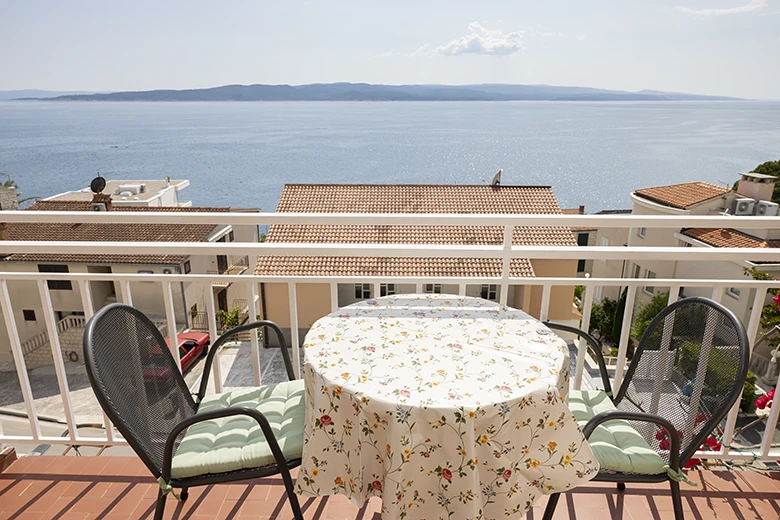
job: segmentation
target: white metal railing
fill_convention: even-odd
[[[330,302],[333,311],[338,307],[338,284],[371,283],[378,295],[381,283],[414,284],[420,293],[425,282],[455,285],[462,296],[469,285],[493,284],[500,285],[500,302],[506,305],[509,286],[517,285],[542,287],[540,320],[548,317],[552,287],[584,285],[582,327],[587,331],[596,287],[627,287],[626,311],[622,325],[615,371],[615,387],[619,386],[624,371],[633,310],[638,288],[648,285],[647,279],[550,277],[518,278],[509,277],[509,264],[513,258],[630,260],[638,263],[651,260],[725,261],[740,262],[751,260],[780,264],[780,248],[595,247],[512,246],[514,226],[578,226],[624,228],[646,228],[719,227],[780,230],[780,217],[758,217],[522,215],[257,214],[243,213],[3,212],[4,222],[36,222],[195,223],[247,225],[284,223],[299,224],[494,226],[503,227],[503,243],[487,246],[373,244],[253,243],[38,242],[32,241],[0,241],[0,253],[99,254],[268,255],[313,256],[462,257],[502,259],[501,277],[368,277],[177,274],[162,275],[136,274],[0,272],[0,302],[31,427],[31,436],[17,437],[0,434],[0,441],[26,441],[62,444],[102,445],[119,443],[108,423],[106,438],[83,438],[78,434],[61,353],[56,339],[51,346],[69,434],[65,437],[42,436],[13,314],[13,298],[8,289],[8,281],[24,280],[37,282],[49,334],[57,330],[46,280],[70,280],[80,288],[87,320],[93,313],[89,281],[112,281],[119,289],[119,300],[132,305],[131,282],[158,282],[162,287],[166,313],[167,334],[175,345],[176,322],[172,284],[180,282],[199,283],[209,295],[212,283],[225,281],[244,285],[248,302],[257,302],[257,283],[287,284],[294,365],[299,372],[300,358],[296,284],[328,283],[331,291]],[[653,279],[653,286],[669,288],[670,303],[675,300],[680,288],[709,288],[713,299],[720,301],[726,289],[756,290],[747,327],[750,340],[755,343],[767,290],[780,288],[780,280],[760,281],[743,278],[722,280],[704,279]],[[727,418],[723,448],[717,452],[700,452],[699,457],[780,460],[780,450],[772,445],[780,407],[774,407],[768,418],[761,447],[750,453],[729,451],[738,415],[736,405]],[[214,299],[207,298],[205,311],[211,336],[218,335]],[[260,384],[259,347],[256,336],[252,335],[252,367],[256,384]],[[574,378],[576,388],[582,383],[586,347],[581,341]],[[218,362],[213,365],[216,391],[221,391],[222,379]]]

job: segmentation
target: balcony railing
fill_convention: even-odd
[[[85,318],[89,319],[94,311],[89,282],[112,281],[119,290],[119,300],[132,305],[131,282],[155,282],[161,285],[166,312],[167,331],[174,345],[177,326],[174,305],[174,287],[181,282],[200,284],[211,294],[211,285],[219,280],[243,286],[248,303],[258,301],[258,283],[287,284],[294,366],[298,372],[301,359],[296,285],[314,283],[330,285],[330,309],[338,309],[338,284],[373,283],[373,294],[379,294],[381,283],[412,284],[422,293],[424,283],[455,285],[462,295],[470,285],[494,284],[500,286],[500,303],[506,304],[509,286],[534,286],[542,288],[540,319],[548,318],[553,287],[584,285],[581,327],[588,329],[596,287],[627,287],[626,306],[615,363],[614,386],[618,387],[625,370],[634,305],[639,288],[649,284],[646,278],[599,278],[559,277],[512,278],[509,269],[511,258],[543,259],[649,261],[743,262],[750,260],[780,265],[780,248],[633,247],[613,246],[578,247],[515,246],[511,243],[514,226],[579,226],[617,228],[677,229],[685,227],[725,227],[752,230],[780,229],[780,218],[771,217],[516,215],[263,214],[239,213],[78,213],[42,212],[3,212],[4,222],[192,223],[245,225],[280,224],[499,226],[503,228],[503,245],[479,246],[373,244],[257,243],[189,243],[0,241],[0,254],[19,253],[75,254],[140,254],[213,255],[370,256],[410,258],[459,257],[502,259],[501,277],[425,277],[279,276],[188,274],[133,274],[0,272],[0,306],[5,320],[19,382],[29,421],[31,435],[15,436],[0,433],[0,442],[37,442],[104,446],[123,443],[105,418],[105,437],[83,437],[78,434],[64,363],[56,337],[57,325],[46,280],[69,280],[80,289]],[[69,434],[62,438],[42,434],[14,316],[13,296],[7,283],[19,280],[36,282],[51,343],[52,354]],[[780,288],[780,280],[765,281],[749,279],[656,279],[652,281],[653,286],[669,288],[669,303],[677,299],[680,288],[706,288],[714,300],[722,300],[727,289],[737,289],[744,295],[756,289],[746,326],[751,343],[757,340],[761,314],[768,290]],[[767,419],[761,444],[750,450],[737,451],[731,448],[739,409],[736,405],[727,418],[722,450],[700,452],[698,457],[734,460],[779,460],[780,449],[772,444],[780,407],[775,405]],[[207,298],[205,314],[198,319],[205,321],[212,337],[216,337],[218,329],[213,298]],[[573,381],[576,388],[582,384],[587,348],[580,342]],[[254,382],[260,385],[259,344],[256,335],[251,336]],[[219,363],[213,363],[215,390],[221,392],[223,380]]]

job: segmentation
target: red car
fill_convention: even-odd
[[[207,354],[210,343],[210,337],[208,333],[190,332],[177,334],[180,360],[183,374],[196,362],[199,357]],[[155,347],[152,352],[149,360],[150,364],[142,369],[145,378],[158,379],[164,379],[170,377],[167,366],[167,362],[163,361],[158,362],[154,359],[162,353],[159,347]],[[169,339],[165,338],[166,346],[170,347]]]
[[[179,333],[177,337],[178,341],[179,354],[181,362],[182,373],[186,372],[195,362],[199,357],[207,354],[210,343],[210,337],[208,333],[194,332]],[[169,339],[166,337],[166,345],[169,345]]]

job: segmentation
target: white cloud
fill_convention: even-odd
[[[469,25],[469,34],[453,40],[446,44],[434,48],[431,52],[435,54],[455,56],[469,54],[504,56],[512,55],[524,49],[523,40],[523,31],[514,31],[506,33],[501,29],[487,29],[478,22],[474,22]]]
[[[736,14],[750,12],[767,7],[767,0],[752,0],[747,4],[729,8],[694,9],[689,7],[681,6],[676,6],[675,9],[682,12],[693,15],[697,18],[702,18],[710,16],[716,16]]]
[[[761,16],[763,17],[766,16],[771,16],[780,15],[780,11],[774,11],[776,12],[762,13],[758,15]]]
[[[585,34],[581,34],[577,36],[576,39],[580,41],[584,41],[586,39],[586,35]]]

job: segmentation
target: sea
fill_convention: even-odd
[[[109,179],[189,179],[192,185],[180,194],[197,205],[242,207],[274,211],[285,183],[394,183],[487,184],[501,168],[501,184],[550,185],[562,207],[585,206],[586,212],[631,208],[629,193],[638,188],[699,180],[730,187],[742,173],[765,161],[780,159],[780,102],[748,101],[696,102],[176,102],[29,102],[0,102],[0,169],[19,184],[24,197],[46,197],[65,191],[85,188],[97,172]]]

